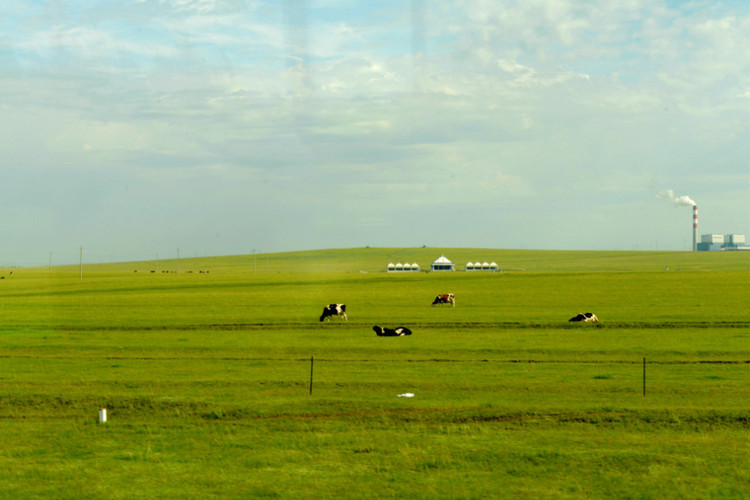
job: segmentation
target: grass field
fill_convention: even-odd
[[[485,249],[362,249],[289,253],[29,269],[0,269],[0,485],[0,498],[320,498],[750,498],[750,253],[509,251]],[[456,262],[459,270],[466,261],[495,261],[504,272],[384,273],[387,262],[418,262],[423,270],[442,253]],[[318,322],[323,304],[345,301],[350,321]],[[411,327],[411,337],[378,338],[370,328],[374,325]],[[584,310],[597,313],[599,325],[570,324],[567,319]],[[457,307],[429,306],[436,293],[455,292]],[[97,423],[98,409],[107,407],[109,422]]]

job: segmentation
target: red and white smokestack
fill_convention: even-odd
[[[697,205],[693,205],[693,251],[697,251],[698,241],[698,210]]]

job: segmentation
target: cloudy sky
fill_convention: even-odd
[[[665,189],[696,201],[700,210],[700,233],[741,233],[750,237],[750,4],[745,0],[620,0],[589,2],[568,0],[454,1],[234,0],[4,0],[0,6],[0,171],[4,193],[0,200],[0,265],[29,265],[77,262],[81,245],[88,263],[175,257],[178,248],[184,257],[325,248],[438,246],[561,249],[682,250],[691,248],[693,210],[664,196]]]

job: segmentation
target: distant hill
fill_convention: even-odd
[[[443,255],[455,263],[456,272],[463,272],[467,262],[496,262],[500,272],[666,271],[750,270],[750,252],[627,251],[566,251],[544,250],[514,250],[475,248],[367,248],[333,249],[225,256],[171,259],[99,264],[83,264],[86,272],[195,273],[334,272],[385,272],[388,263],[418,263],[422,272],[429,272],[431,262]],[[54,267],[59,271],[80,269],[78,265]]]

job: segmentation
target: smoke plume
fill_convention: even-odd
[[[657,193],[656,197],[660,199],[666,199],[671,201],[675,204],[679,206],[697,206],[696,202],[686,195],[680,196],[675,196],[673,189],[668,189]]]

